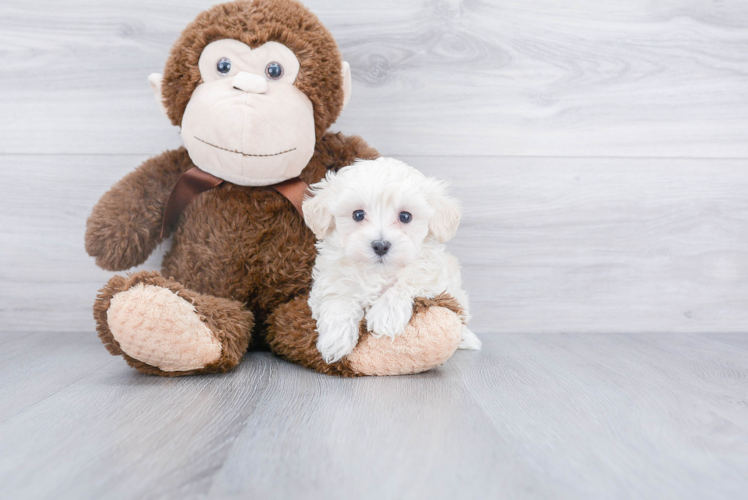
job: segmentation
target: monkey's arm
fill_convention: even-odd
[[[132,172],[123,178],[101,197],[88,219],[85,237],[85,248],[89,255],[96,258],[96,264],[101,268],[112,271],[125,270],[143,263],[162,240],[160,235],[164,208],[172,189],[181,175],[193,165],[185,149],[179,148],[149,159]]]

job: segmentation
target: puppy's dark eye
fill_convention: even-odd
[[[408,212],[404,211],[399,214],[399,222],[408,224],[407,223],[411,222],[412,218],[412,214]]]
[[[270,62],[266,67],[265,72],[267,77],[273,80],[277,80],[281,78],[284,72],[282,65],[276,62]]]
[[[231,68],[231,63],[230,59],[226,58],[221,58],[217,63],[216,68],[219,74],[225,76],[230,72]]]
[[[362,210],[357,210],[353,212],[352,216],[355,221],[359,222],[364,220],[365,218],[365,212]]]

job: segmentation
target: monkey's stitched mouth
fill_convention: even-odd
[[[194,136],[195,139],[217,149],[238,154],[247,157],[267,157],[278,156],[296,150],[295,148],[280,152],[271,154],[250,154],[235,150],[232,150],[215,145],[197,137],[198,136]]]

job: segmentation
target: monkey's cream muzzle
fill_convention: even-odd
[[[199,65],[203,81],[194,91],[183,116],[181,133],[184,144],[194,164],[203,170],[220,178],[239,185],[260,186],[275,184],[299,175],[312,157],[316,140],[313,107],[307,96],[293,85],[299,69],[299,63],[292,51],[281,44],[270,42],[253,50],[248,46],[235,40],[219,40],[208,45],[201,54]],[[270,63],[282,68],[281,75],[271,79],[266,69]]]
[[[244,186],[264,186],[276,184],[298,176],[313,156],[316,141],[313,105],[308,97],[293,85],[301,67],[296,55],[284,45],[276,42],[268,42],[254,49],[232,38],[209,43],[202,52],[198,63],[202,80],[193,93],[184,113],[181,125],[181,136],[191,159],[197,167],[223,180]],[[350,95],[351,80],[349,64],[343,62],[342,72],[343,76],[344,107]],[[161,106],[161,75],[155,74],[148,78]]]
[[[203,83],[197,87],[186,109],[182,122],[182,140],[194,164],[203,170],[225,180],[239,185],[256,186],[270,185],[298,176],[312,157],[316,140],[312,105],[307,96],[292,85],[272,82],[264,85],[252,77],[261,78],[257,75],[240,73],[232,79]]]

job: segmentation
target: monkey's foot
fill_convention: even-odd
[[[396,375],[420,373],[431,369],[444,363],[456,351],[462,336],[462,321],[454,311],[438,305],[426,305],[427,301],[422,299],[420,310],[416,310],[404,332],[393,340],[388,337],[375,337],[370,334],[362,335],[355,349],[347,358],[352,370],[364,375]]]
[[[414,374],[429,370],[443,363],[456,351],[462,336],[462,324],[459,305],[452,297],[444,295],[433,299],[416,299],[412,318],[405,331],[393,341],[388,337],[375,337],[367,333],[363,322],[359,341],[352,353],[338,362],[330,364],[325,363],[316,347],[316,322],[312,319],[306,296],[301,296],[279,307],[269,319],[268,341],[273,351],[291,361],[308,367],[325,374],[345,376]]]
[[[226,371],[237,365],[248,346],[253,320],[251,312],[245,310],[239,302],[195,293],[172,280],[165,279],[158,272],[141,272],[127,278],[114,276],[101,291],[94,306],[98,334],[111,354],[123,356],[130,365],[142,372],[167,376]]]

